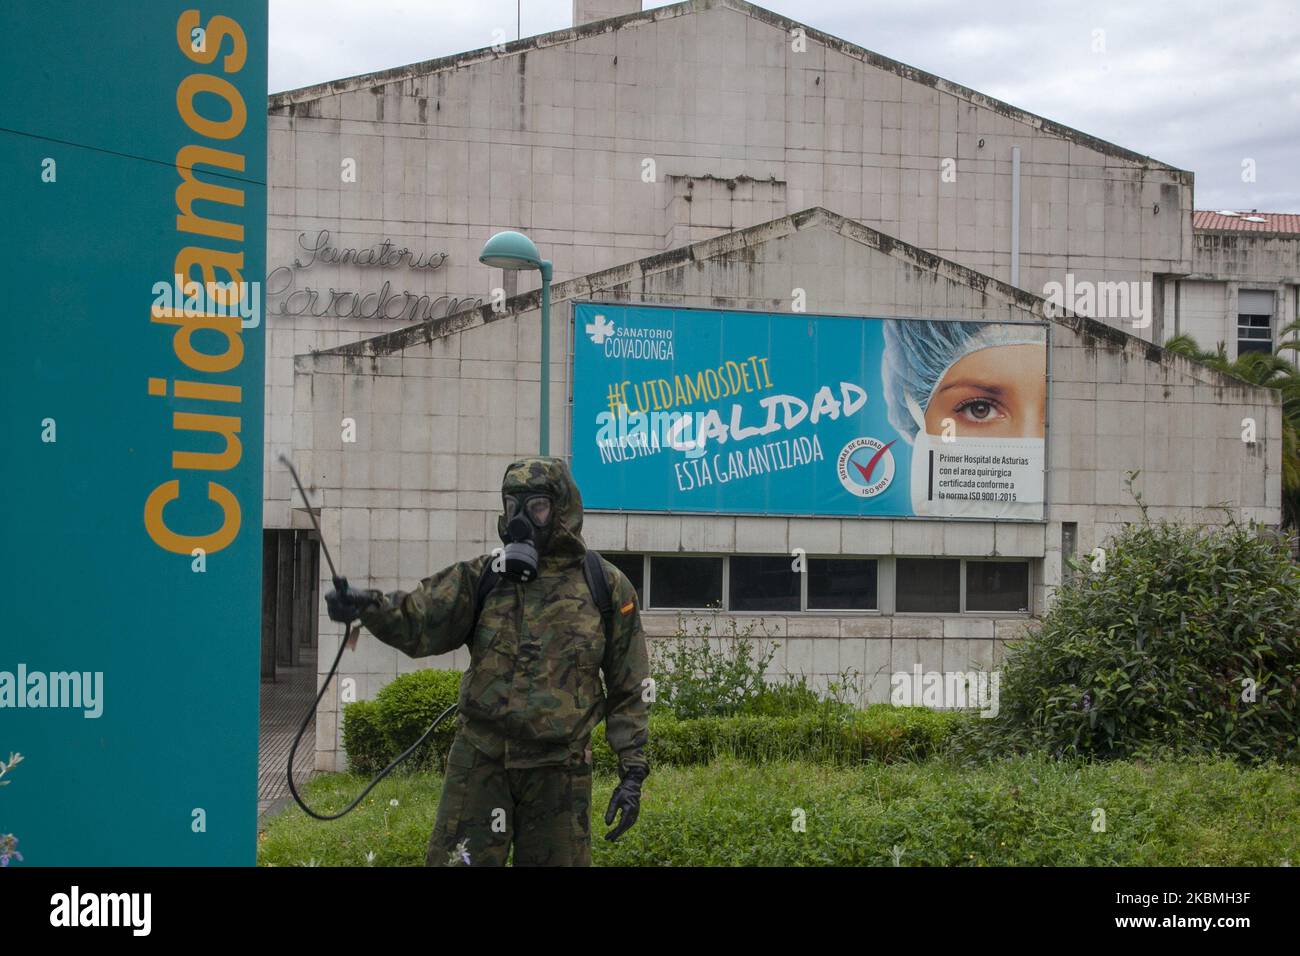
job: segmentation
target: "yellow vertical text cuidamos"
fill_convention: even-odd
[[[205,535],[181,535],[167,528],[163,513],[166,505],[180,497],[179,480],[173,479],[158,485],[147,498],[144,510],[144,521],[151,539],[161,548],[177,554],[190,555],[195,548],[201,548],[209,555],[229,546],[237,537],[241,522],[241,511],[236,497],[225,487],[215,482],[208,482],[208,498],[221,508],[223,515],[222,524],[216,531]]]
[[[151,322],[175,325],[179,327],[173,338],[173,347],[176,355],[186,366],[197,371],[212,373],[230,371],[239,365],[242,360],[244,351],[241,333],[241,320],[238,315],[224,316],[203,314],[191,316],[175,314],[175,310],[156,309],[151,312]],[[227,348],[222,353],[206,353],[195,348],[191,338],[199,329],[208,329],[224,334]]]
[[[246,106],[237,88],[228,81],[220,77],[203,74],[191,74],[183,79],[177,89],[177,109],[186,124],[194,132],[212,139],[227,140],[238,136],[244,129],[247,119]],[[225,100],[232,114],[224,120],[213,120],[200,115],[195,107],[194,98],[201,93],[211,93]]]
[[[233,468],[241,461],[242,445],[237,435],[241,427],[241,419],[237,416],[228,416],[175,412],[173,416],[173,426],[175,430],[209,431],[224,438],[224,451],[217,453],[205,453],[174,451],[172,458],[173,469],[228,470]]]
[[[236,222],[229,223],[195,214],[193,208],[196,200],[244,207],[244,190],[199,180],[194,167],[201,164],[238,172],[244,172],[245,161],[242,155],[199,145],[188,145],[181,148],[177,155],[177,166],[182,182],[176,189],[175,196],[178,209],[177,230],[194,234],[240,242],[244,242],[244,229],[242,223]]]
[[[244,256],[242,252],[235,253],[190,246],[186,246],[180,250],[174,262],[174,273],[193,280],[193,270],[197,265],[202,276],[202,283],[206,289],[210,284],[228,282],[232,284],[229,288],[224,288],[219,284],[210,289],[211,298],[219,304],[228,305],[238,302],[243,281],[242,274]],[[225,280],[217,278],[217,269],[222,269],[229,278]]]
[[[223,38],[230,37],[232,41],[232,50],[224,59],[223,70],[227,73],[237,73],[246,63],[248,45],[245,35],[238,23],[230,18],[218,15],[209,19],[205,32],[203,50],[195,50],[193,42],[193,31],[199,26],[200,16],[198,9],[183,11],[178,19],[176,39],[181,52],[193,62],[207,64],[212,63],[219,54]]]

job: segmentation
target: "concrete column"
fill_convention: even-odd
[[[277,562],[276,567],[276,610],[275,627],[277,652],[276,657],[277,664],[287,666],[297,665],[297,648],[293,641],[293,612],[294,554],[293,533],[289,531],[276,531]]]
[[[275,586],[275,576],[277,564],[277,546],[275,532],[266,529],[263,533],[262,613],[261,660],[260,673],[262,681],[274,681],[276,676],[276,659],[277,653],[275,623],[277,592]]]

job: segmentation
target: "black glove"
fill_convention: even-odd
[[[349,588],[346,578],[334,578],[335,589],[328,592],[325,596],[328,614],[331,620],[347,625],[355,621],[368,606],[378,603],[377,593],[369,590],[356,590]]]
[[[623,775],[620,783],[613,793],[605,817],[605,825],[613,825],[617,811],[622,809],[622,815],[614,829],[605,835],[606,841],[615,841],[638,820],[642,782],[649,773],[645,767],[633,766]]]

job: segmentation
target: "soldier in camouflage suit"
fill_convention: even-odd
[[[468,642],[471,660],[461,682],[457,733],[448,757],[444,787],[426,861],[428,865],[503,865],[513,843],[515,865],[590,865],[591,851],[589,821],[592,778],[591,731],[604,717],[608,742],[617,755],[620,780],[606,814],[607,825],[623,812],[609,838],[614,839],[637,820],[641,783],[650,771],[643,752],[647,739],[649,705],[643,697],[650,668],[633,586],[615,566],[601,561],[614,607],[611,638],[606,641],[604,623],[583,573],[582,505],[579,491],[563,459],[531,458],[511,463],[502,481],[503,512],[497,530],[505,543],[509,517],[526,512],[533,523],[539,559],[538,575],[526,584],[502,577],[486,599],[476,628],[469,634],[476,608],[478,582],[492,555],[454,564],[424,580],[413,593],[348,590],[327,595],[331,618],[360,621],[374,636],[414,658],[447,653]]]

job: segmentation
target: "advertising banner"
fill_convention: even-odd
[[[1043,520],[1047,391],[1047,329],[1043,323],[998,323],[730,311],[620,304],[578,303],[574,305],[573,471],[592,510]]]
[[[27,306],[10,310],[3,396],[6,423],[0,472],[7,501],[2,573],[10,598],[0,648],[0,866],[252,865],[256,859],[264,360],[261,276],[265,273],[267,9],[260,0],[227,0],[214,10],[175,0],[108,5],[52,0],[0,5],[0,36],[7,87],[0,143],[9,244],[0,260],[0,278]]]

